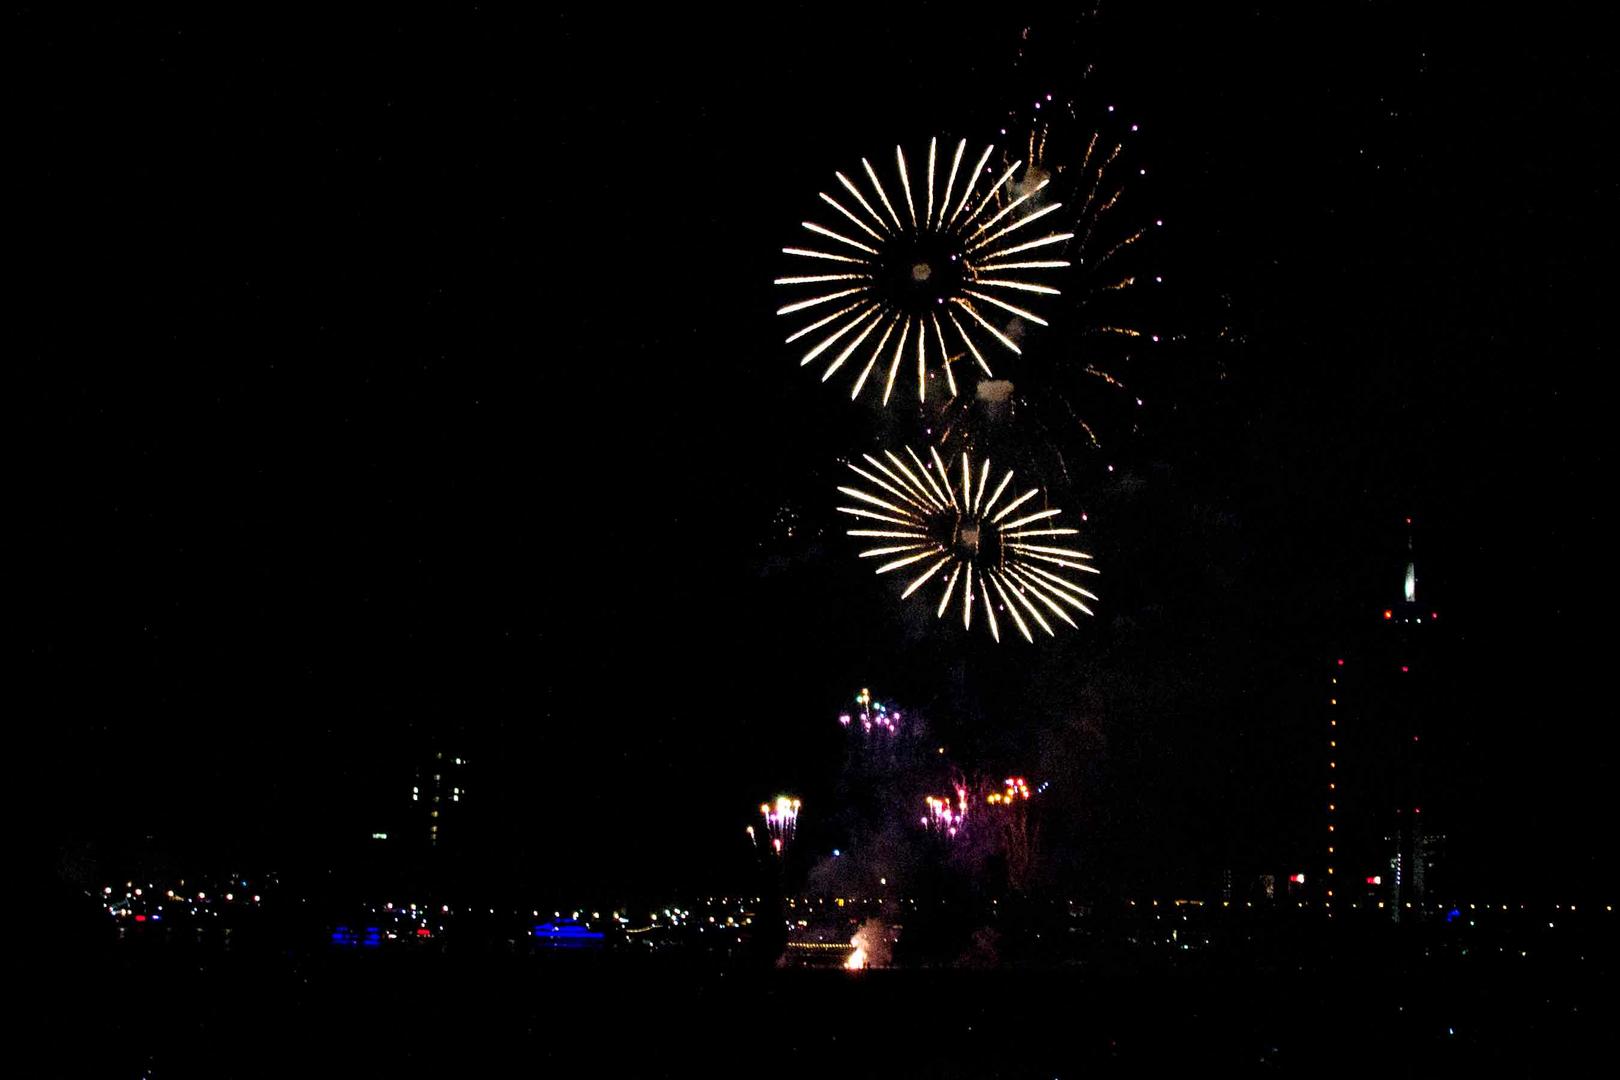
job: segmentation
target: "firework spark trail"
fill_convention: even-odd
[[[927,462],[909,447],[905,448],[911,463],[886,450],[887,464],[873,455],[863,455],[865,465],[847,462],[860,481],[883,494],[841,484],[837,490],[861,506],[838,506],[839,512],[898,525],[898,529],[850,528],[848,535],[866,540],[886,541],[860,551],[858,557],[886,560],[875,571],[880,575],[911,566],[913,575],[902,592],[902,599],[943,578],[935,616],[942,619],[960,585],[963,627],[970,631],[976,604],[982,608],[991,637],[1000,642],[998,611],[1005,613],[1027,642],[1035,640],[1030,626],[1055,637],[1054,620],[1077,628],[1072,613],[1094,614],[1084,601],[1098,598],[1065,572],[1099,573],[1088,553],[1049,540],[1078,534],[1079,529],[1055,524],[1061,509],[1019,510],[1041,491],[1035,487],[1003,503],[1003,496],[1014,476],[1008,469],[992,490],[992,467],[987,459],[975,470],[969,453],[960,454],[960,474],[955,480],[937,449],[930,446]]]
[[[791,843],[796,832],[798,814],[802,804],[800,800],[782,794],[772,803],[762,803],[760,809],[770,841],[771,851],[780,856]],[[750,827],[750,836],[754,835]]]
[[[953,840],[966,831],[968,811],[964,788],[958,790],[962,793],[958,805],[954,805],[949,797],[928,795],[924,797],[925,814],[919,819],[925,828],[935,831],[947,840]]]
[[[1017,195],[1023,182],[1014,180],[1024,163],[1017,160],[998,172],[986,168],[995,147],[988,144],[975,165],[963,175],[962,164],[968,141],[959,140],[941,187],[938,137],[928,143],[926,168],[916,178],[902,146],[895,148],[894,170],[906,212],[903,216],[871,161],[861,158],[867,191],[841,171],[833,174],[852,203],[819,191],[821,202],[835,212],[837,228],[813,221],[801,222],[803,228],[826,243],[813,247],[784,247],[783,252],[798,259],[837,263],[848,269],[786,274],[774,281],[799,295],[776,310],[782,316],[811,316],[785,340],[814,339],[799,363],[808,364],[842,344],[820,377],[826,382],[883,325],[876,348],[855,377],[852,400],[859,397],[875,367],[883,365],[882,403],[889,404],[909,345],[916,361],[918,402],[927,402],[931,376],[943,370],[946,395],[953,400],[959,391],[951,365],[963,347],[986,377],[994,377],[985,352],[999,347],[1017,355],[1021,351],[1015,341],[1021,324],[1049,325],[1039,313],[1009,301],[1012,295],[1059,296],[1062,290],[1038,280],[1041,275],[1071,266],[1066,259],[1008,259],[1022,251],[1068,242],[1074,234],[1060,230],[1012,244],[1012,235],[1061,209],[1062,202],[1035,205],[1051,180],[1045,176]],[[954,341],[946,341],[946,322],[954,332]],[[970,316],[967,322],[956,317],[956,307]],[[990,177],[988,188],[979,185],[980,176]]]
[[[1148,233],[1164,222],[1131,222],[1127,193],[1147,170],[1128,165],[1127,137],[1104,134],[1114,122],[1082,121],[1073,104],[1046,96],[1011,115],[1001,130],[1000,148],[967,179],[999,182],[952,198],[939,217],[964,231],[976,275],[941,306],[946,343],[977,369],[965,393],[929,402],[931,435],[953,452],[973,434],[983,434],[982,421],[1009,422],[1015,414],[1046,445],[1060,476],[1069,476],[1062,444],[1071,434],[1093,449],[1104,444],[1101,433],[1076,406],[1092,397],[1090,387],[1070,379],[1069,365],[1017,363],[1011,373],[1017,388],[998,369],[1002,350],[1021,356],[1021,329],[1038,327],[1053,314],[1051,289],[1061,287],[1063,322],[1074,321],[1073,338],[1090,339],[1077,350],[1082,358],[1074,367],[1124,390],[1122,382],[1102,370],[1114,363],[1133,361],[1135,344],[1151,335],[1132,325],[1122,295],[1164,283],[1161,275],[1143,273],[1131,255],[1142,250]],[[981,399],[974,391],[993,379],[1008,384],[1003,398]]]

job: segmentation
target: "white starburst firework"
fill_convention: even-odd
[[[922,570],[904,589],[903,600],[937,577],[944,582],[935,616],[943,617],[959,593],[963,628],[971,629],[976,598],[993,639],[1000,641],[998,610],[1008,615],[1026,640],[1033,641],[1028,619],[1049,635],[1056,634],[1051,619],[1077,626],[1068,612],[1093,613],[1084,601],[1098,599],[1070,576],[1073,572],[1098,574],[1088,553],[1053,544],[1051,538],[1076,535],[1080,530],[1056,524],[1059,508],[1020,512],[1040,491],[1039,487],[1002,501],[1014,475],[1010,469],[992,489],[988,459],[975,471],[968,453],[961,454],[960,484],[954,484],[936,449],[930,448],[929,464],[906,446],[908,462],[889,450],[882,458],[863,454],[864,464],[847,463],[874,491],[841,485],[838,490],[858,503],[837,510],[875,526],[848,530],[850,536],[881,543],[860,553],[861,558],[885,558],[876,571],[879,575],[910,566]]]
[[[1055,296],[1061,291],[1037,280],[1042,274],[1070,266],[1067,259],[1049,257],[1074,236],[1073,232],[1040,233],[1032,226],[1064,204],[1041,201],[1049,176],[1026,183],[1015,179],[1025,163],[1018,161],[1001,170],[987,167],[995,146],[986,146],[975,164],[964,170],[965,138],[958,143],[947,168],[940,158],[937,138],[930,140],[921,191],[915,191],[903,148],[896,146],[896,165],[902,204],[899,209],[869,161],[862,159],[867,192],[841,172],[835,174],[841,188],[837,197],[822,191],[819,197],[841,216],[834,229],[808,220],[801,225],[816,237],[815,246],[783,248],[814,272],[776,278],[776,284],[815,294],[780,306],[777,314],[810,319],[785,340],[814,342],[801,357],[801,367],[826,357],[823,382],[847,365],[857,373],[850,396],[857,399],[876,371],[886,406],[904,369],[915,366],[918,401],[925,401],[930,370],[942,369],[951,397],[958,393],[952,363],[970,356],[986,378],[994,378],[987,353],[1021,351],[1007,317],[1046,327],[1046,319],[1022,306],[1024,295]]]

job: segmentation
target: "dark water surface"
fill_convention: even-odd
[[[634,957],[607,952],[534,956],[433,947],[367,951],[183,940],[99,941],[72,949],[58,972],[45,1076],[508,1076],[578,1072],[610,1076],[1138,1076],[1170,1073],[1417,1076],[1586,1075],[1615,1051],[1612,952],[1573,940],[1558,953],[1522,954],[1501,942],[1441,950],[1412,939],[1393,945],[1347,938],[1278,949],[1184,955],[1117,953],[1077,964],[1022,969],[786,970],[721,963],[696,953]]]

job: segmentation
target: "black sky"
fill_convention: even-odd
[[[1607,296],[1612,286],[1614,177],[1602,164],[1613,73],[1590,27],[1460,42],[1451,27],[1413,25],[1398,5],[1344,5],[1337,19],[1303,23],[1283,4],[1202,12],[1121,3],[1096,16],[956,18],[946,5],[836,19],[819,7],[787,7],[750,21],[589,9],[517,20],[478,9],[373,22],[12,19],[31,56],[21,94],[23,448],[25,587],[44,602],[24,629],[55,836],[110,857],[145,840],[196,861],[231,855],[320,865],[404,789],[403,763],[428,732],[460,730],[481,761],[495,861],[530,880],[693,885],[736,878],[747,808],[778,789],[829,790],[839,701],[863,683],[924,710],[964,755],[1068,770],[1077,862],[1139,880],[1209,884],[1220,865],[1260,865],[1297,840],[1313,669],[1396,595],[1401,518],[1422,522],[1425,588],[1458,641],[1458,724],[1473,733],[1457,830],[1528,894],[1609,881],[1608,573]],[[1144,197],[1168,223],[1155,255],[1171,284],[1158,324],[1188,339],[1132,366],[1141,432],[1090,456],[1065,504],[1087,508],[1109,588],[1095,623],[1037,650],[918,632],[841,548],[829,511],[837,456],[872,444],[864,418],[791,364],[772,313],[779,249],[833,167],[938,133],[986,134],[1040,84],[1140,119]]]

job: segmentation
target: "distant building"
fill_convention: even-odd
[[[1443,688],[1443,636],[1438,609],[1420,602],[1412,519],[1407,518],[1399,597],[1375,613],[1373,625],[1358,647],[1328,663],[1324,771],[1323,900],[1332,908],[1382,905],[1393,920],[1424,912],[1444,837],[1433,827],[1433,755],[1447,709]]]
[[[466,757],[436,749],[428,758],[416,766],[410,793],[412,820],[418,835],[430,850],[442,847],[450,840],[463,819],[462,803],[468,798],[467,777],[469,763]]]

